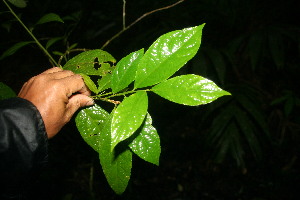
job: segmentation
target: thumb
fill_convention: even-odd
[[[66,113],[69,119],[71,119],[71,118],[76,111],[81,107],[89,106],[94,105],[94,100],[91,98],[85,95],[81,94],[78,94],[71,96],[67,105],[67,109]]]

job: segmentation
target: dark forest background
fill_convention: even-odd
[[[180,200],[221,200],[225,199],[240,200],[269,200],[300,199],[300,140],[299,91],[300,53],[299,0],[185,0],[184,2],[170,9],[154,13],[141,21],[112,42],[104,49],[110,53],[118,60],[130,53],[142,48],[148,48],[156,38],[167,32],[205,23],[200,51],[179,73],[192,73],[201,75],[214,81],[222,88],[232,93],[232,96],[223,97],[211,104],[197,107],[186,107],[168,102],[154,95],[150,97],[150,112],[161,139],[162,151],[159,168],[136,158],[133,163],[132,177],[125,193],[119,197],[110,189],[102,172],[97,155],[81,138],[72,120],[57,136],[49,141],[49,164],[42,174],[33,192],[37,199],[50,200],[81,200],[120,199],[133,200],[137,199]],[[44,44],[47,39],[63,36],[63,39],[51,46],[48,51],[65,51],[68,46],[78,43],[77,47],[90,49],[99,48],[112,36],[122,29],[122,0],[29,0],[26,9],[14,8],[26,25],[31,26],[42,16],[51,12],[58,14],[64,19],[65,24],[54,22],[35,27],[34,33]],[[12,55],[0,60],[0,80],[11,87],[17,92],[29,78],[51,67],[50,63],[36,45],[32,44],[21,49]],[[32,40],[9,13],[3,12],[8,9],[0,2],[0,54],[17,42]],[[130,23],[146,12],[175,3],[175,0],[127,0],[127,23]]]

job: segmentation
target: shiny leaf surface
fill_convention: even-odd
[[[112,149],[120,142],[126,139],[132,135],[141,125],[143,122],[147,112],[148,106],[148,98],[146,92],[142,91],[140,91],[124,99],[122,103],[116,108],[112,121],[111,127],[112,133],[112,138],[111,145]]]
[[[107,76],[103,76],[100,80],[99,78],[97,82],[98,84],[98,92],[100,92],[107,89],[111,87],[111,76],[113,75],[109,74],[105,75]]]
[[[86,85],[91,91],[97,94],[98,94],[98,89],[94,82],[92,81],[90,77],[84,74],[80,73],[80,74],[83,78]]]
[[[129,146],[133,152],[146,161],[152,163],[156,165],[159,165],[159,159],[161,151],[160,143],[160,139],[158,134],[156,130],[152,125],[152,120],[151,115],[147,114],[145,122],[142,127],[140,132],[136,138],[131,142]]]
[[[210,103],[220,97],[225,95],[229,95],[231,94],[225,91],[220,88],[213,82],[200,76],[190,74],[188,75],[184,75],[175,77],[165,81],[153,87],[151,90],[162,97],[167,99],[176,103],[193,106]]]
[[[113,93],[119,92],[121,90],[127,87],[130,83],[134,81],[138,64],[140,60],[144,54],[144,48],[140,50],[132,53],[122,59],[118,62],[114,71],[113,72],[112,76],[111,85]]]
[[[153,85],[167,79],[171,76],[183,66],[189,60],[194,57],[200,46],[201,42],[202,31],[204,24],[199,26],[176,31],[170,32],[158,38],[150,47],[146,52],[139,64],[137,71],[135,84],[135,88],[140,88]]]
[[[98,105],[94,105],[94,106],[84,109],[81,110],[76,117],[75,120],[77,128],[85,142],[89,145],[96,151],[98,152],[100,147],[99,144],[99,137],[101,130],[101,124],[108,118],[109,114],[103,109],[99,106]]]
[[[94,50],[92,50],[81,53],[71,59],[64,65],[63,69],[72,71],[75,73],[82,73],[88,75],[94,75],[103,76],[103,71],[102,67],[109,71],[108,66],[110,67],[110,63],[114,63],[116,62],[112,55],[105,51],[98,49]],[[100,65],[100,66],[97,70],[95,67],[95,65]],[[113,67],[111,67],[112,71]]]
[[[122,194],[125,190],[128,184],[129,179],[130,180],[132,164],[132,153],[127,147],[116,150],[111,151],[111,131],[112,113],[104,123],[102,130],[101,128],[100,143],[99,156],[101,165],[104,173],[109,184],[114,191],[118,194]]]

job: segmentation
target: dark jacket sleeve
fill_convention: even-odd
[[[35,179],[43,165],[47,162],[47,143],[48,141],[47,136],[42,118],[36,107],[30,102],[21,98],[12,98],[0,101],[0,186],[0,199],[24,199],[24,197],[28,191],[30,185]]]

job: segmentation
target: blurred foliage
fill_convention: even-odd
[[[201,106],[196,109],[182,109],[155,98],[156,104],[151,108],[160,120],[156,126],[161,135],[163,149],[160,167],[156,168],[138,162],[130,184],[135,185],[121,197],[115,197],[101,181],[105,181],[101,174],[93,174],[95,156],[80,141],[79,134],[74,132],[72,123],[62,130],[70,134],[61,134],[51,141],[50,156],[52,163],[44,177],[50,187],[49,191],[56,192],[52,199],[89,199],[138,199],[296,199],[299,195],[299,191],[296,187],[299,183],[299,150],[300,138],[299,95],[300,31],[298,14],[300,1],[294,0],[277,1],[265,0],[186,0],[185,2],[171,9],[159,12],[150,16],[137,24],[111,43],[106,49],[118,59],[131,52],[150,45],[158,36],[169,31],[206,23],[201,50],[180,73],[195,73],[211,79],[226,90],[232,93],[232,97],[227,97],[210,105]],[[48,47],[50,51],[64,52],[74,43],[79,48],[99,48],[113,35],[122,28],[122,1],[105,1],[47,0],[43,1],[29,0],[27,8],[16,10],[27,25],[34,25],[40,18],[48,13],[57,13],[65,23],[52,22],[38,26],[33,30],[44,44],[55,38],[60,38]],[[1,60],[0,74],[1,82],[11,86],[17,91],[28,78],[44,70],[50,64],[34,45],[30,44],[11,56]],[[0,54],[18,42],[28,41],[28,37],[1,4],[0,9],[1,29]],[[127,22],[132,21],[146,12],[176,2],[171,0],[165,1],[127,0]],[[143,173],[145,167],[149,173]]]

